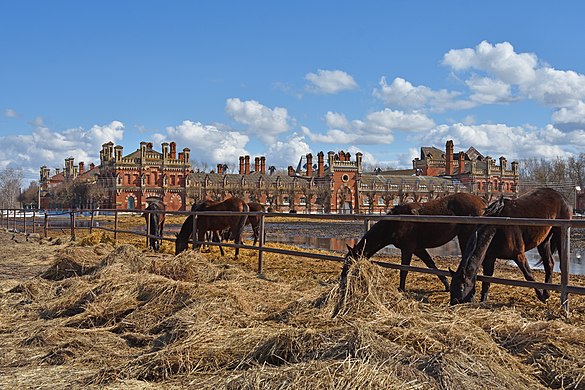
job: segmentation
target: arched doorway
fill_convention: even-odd
[[[337,202],[337,207],[338,213],[343,214],[350,214],[353,212],[352,193],[349,187],[345,186],[341,186],[338,191]]]
[[[133,196],[129,196],[127,199],[127,208],[130,209],[135,209],[135,200]]]

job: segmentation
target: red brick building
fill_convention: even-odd
[[[465,151],[454,153],[452,140],[447,140],[444,152],[434,147],[421,147],[420,157],[413,160],[413,168],[418,175],[440,177],[454,179],[466,186],[470,192],[482,196],[488,201],[503,193],[519,193],[519,179],[518,162],[514,161],[508,166],[506,158],[502,156],[498,159],[499,165],[489,156],[484,156],[472,147]]]
[[[147,198],[154,197],[162,199],[166,206],[167,210],[186,210],[187,201],[186,196],[186,188],[189,184],[189,176],[192,172],[190,161],[190,148],[184,148],[181,152],[177,153],[175,142],[163,143],[161,152],[154,150],[151,142],[141,142],[139,149],[127,155],[123,156],[123,147],[110,142],[103,145],[100,154],[100,168],[99,183],[109,192],[109,203],[103,206],[107,208],[126,209],[144,209],[147,205]]]

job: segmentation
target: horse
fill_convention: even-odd
[[[348,248],[348,252],[345,258],[340,280],[341,285],[343,285],[351,262],[360,257],[370,258],[377,252],[386,246],[392,244],[401,250],[401,265],[410,265],[413,254],[420,258],[429,268],[437,268],[429,253],[425,249],[441,246],[458,236],[460,249],[463,250],[473,230],[473,226],[453,223],[423,223],[387,220],[380,220],[372,226],[355,246]],[[393,207],[387,215],[440,215],[463,216],[479,216],[483,214],[485,203],[482,198],[468,193],[457,193],[423,203],[413,202]],[[404,291],[408,271],[401,269],[399,290]],[[449,282],[445,276],[438,276],[445,287],[445,291],[449,291]]]
[[[555,250],[561,255],[561,232],[559,227],[544,226],[492,225],[476,225],[468,246],[462,253],[462,258],[455,273],[451,269],[452,280],[450,290],[450,301],[451,305],[473,301],[475,293],[475,283],[480,263],[482,264],[484,276],[493,276],[496,258],[513,260],[520,269],[526,280],[535,281],[524,252],[536,247],[541,257],[545,272],[545,283],[551,283],[554,261],[552,256]],[[539,188],[513,199],[507,199],[502,196],[487,208],[484,216],[494,216],[520,218],[558,219],[571,219],[572,211],[563,196],[552,188]],[[490,283],[483,281],[481,292],[481,302],[487,300]],[[537,297],[543,302],[547,300],[550,295],[548,290],[535,289]]]
[[[237,245],[242,242],[241,238],[247,217],[246,215],[221,216],[213,215],[206,215],[202,214],[197,216],[197,241],[204,241],[206,231],[211,231],[213,235],[212,241],[219,242],[219,232],[226,228],[230,228],[232,232],[232,238]],[[245,212],[249,212],[249,206],[241,199],[232,197],[220,202],[206,201],[193,206],[191,211],[222,211]],[[193,215],[190,215],[184,222],[179,232],[176,236],[175,245],[175,253],[176,255],[188,248],[189,239],[193,231]],[[236,258],[239,254],[239,248],[236,248],[235,253]],[[222,256],[224,255],[223,248],[219,247]],[[196,248],[200,248],[200,243]]]
[[[143,215],[149,228],[148,234],[155,237],[149,237],[149,247],[153,249],[156,253],[159,251],[162,240],[164,224],[165,220],[165,206],[162,200],[151,200],[145,210],[153,211],[143,213]],[[156,211],[164,211],[162,212],[154,212]]]
[[[259,229],[260,219],[261,219],[260,215],[248,215],[246,222],[246,225],[251,225],[252,230],[254,239],[253,244],[255,246],[259,239]],[[248,202],[249,212],[265,212],[264,206],[259,203],[253,202]],[[221,232],[221,239],[228,241],[231,234],[231,229],[227,229]]]

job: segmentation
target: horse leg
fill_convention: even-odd
[[[494,273],[496,257],[491,255],[487,255],[484,259],[482,265],[483,271],[483,275],[488,276],[493,276]],[[487,281],[482,281],[481,296],[479,301],[484,302],[487,300],[489,290],[491,283]]]
[[[522,272],[526,280],[531,281],[535,281],[530,268],[528,261],[524,252],[521,252],[515,260],[516,263]],[[545,302],[547,298],[542,290],[535,288],[535,291],[538,298],[540,301]]]
[[[432,258],[428,252],[427,253],[426,249],[422,249],[422,250],[415,251],[414,254],[422,260],[428,268],[434,269],[438,269]],[[439,279],[443,284],[445,288],[445,291],[449,291],[449,283],[446,277],[442,275],[437,275]]]
[[[254,239],[253,244],[254,246],[258,242],[259,236],[259,227],[257,223],[252,226]]]
[[[552,256],[551,247],[551,243],[550,239],[548,239],[536,247],[541,257],[541,260],[543,264],[545,272],[545,283],[550,283],[552,279],[552,273],[554,264],[554,260]],[[549,290],[544,289],[542,292],[544,300],[548,299],[550,295]]]
[[[220,233],[216,230],[215,229],[212,233],[212,241],[215,242],[222,244],[221,243]],[[219,248],[221,256],[224,256],[225,254],[223,247],[220,244]]]
[[[413,252],[402,250],[401,253],[401,265],[409,266],[410,265]],[[404,292],[405,290],[405,284],[408,271],[404,270],[400,270],[400,278],[399,291]]]

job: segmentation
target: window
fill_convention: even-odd
[[[378,197],[378,201],[377,202],[378,206],[385,206],[385,201],[383,197]]]
[[[369,197],[365,196],[362,200],[362,204],[365,206],[369,206],[370,205],[370,201]]]
[[[306,197],[302,196],[304,197],[300,197],[299,201],[299,205],[305,206],[306,204]]]
[[[288,196],[284,196],[283,199],[283,205],[287,205],[291,204],[289,202],[289,198]]]
[[[128,209],[134,209],[135,207],[135,201],[134,197],[130,196],[129,196],[127,200],[128,205]]]

